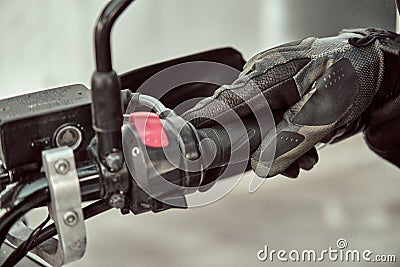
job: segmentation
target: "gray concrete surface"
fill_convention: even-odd
[[[275,250],[312,249],[319,251],[335,246],[338,238],[346,238],[349,249],[370,250],[377,254],[395,254],[400,262],[400,229],[398,223],[400,219],[400,173],[398,169],[383,161],[366,148],[360,135],[337,145],[325,148],[320,154],[321,161],[312,172],[304,173],[296,181],[280,177],[268,180],[255,194],[248,194],[248,178],[243,180],[233,192],[216,203],[202,208],[187,210],[172,210],[164,213],[122,217],[117,211],[111,211],[87,222],[89,245],[84,259],[69,266],[303,266],[309,266],[309,263],[258,262],[256,253],[266,245]],[[332,35],[344,27],[380,26],[394,29],[394,6],[392,1],[356,0],[324,1],[314,0],[253,0],[190,1],[180,0],[160,1],[139,1],[121,18],[113,35],[113,46],[116,68],[120,72],[173,57],[227,45],[237,47],[247,58],[255,53],[277,44],[311,35]],[[105,1],[84,0],[62,1],[41,0],[23,1],[0,0],[0,33],[0,96],[5,97],[65,84],[78,83],[88,84],[93,67],[91,34],[93,22]],[[400,264],[352,263],[345,266],[397,266]],[[30,215],[30,220],[34,225],[45,215],[43,210]],[[325,261],[324,266],[343,266],[340,262]]]

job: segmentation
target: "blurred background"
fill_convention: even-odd
[[[268,180],[255,194],[248,194],[248,179],[244,178],[234,191],[216,203],[202,208],[187,210],[172,210],[158,214],[130,215],[123,217],[116,211],[111,211],[87,222],[88,246],[84,259],[69,266],[260,266],[264,265],[291,266],[291,263],[263,262],[257,261],[257,251],[268,245],[270,249],[300,250],[307,249],[321,250],[336,246],[338,238],[346,238],[350,249],[368,249],[377,254],[395,254],[400,262],[400,196],[398,192],[400,185],[400,171],[366,149],[361,134],[337,145],[323,149],[320,153],[320,162],[312,172],[303,172],[297,181],[281,177]],[[245,59],[272,46],[309,36],[334,36],[341,28],[378,27],[395,30],[395,6],[392,0],[218,0],[171,0],[167,1],[137,0],[119,20],[113,34],[114,67],[120,73],[142,66],[172,58],[223,46],[231,46],[241,51]],[[93,25],[105,1],[93,0],[70,0],[66,1],[38,0],[24,1],[0,0],[0,33],[0,97],[6,97],[67,84],[82,83],[88,86],[94,66],[92,36]],[[43,210],[29,216],[33,225],[42,220],[46,214]],[[375,266],[400,266],[393,262]],[[308,266],[310,263],[295,263],[294,266]],[[348,266],[365,266],[364,262]],[[325,266],[332,266],[332,262],[326,262]]]

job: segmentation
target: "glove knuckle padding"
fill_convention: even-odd
[[[203,127],[210,124],[212,119],[222,115],[224,113],[233,110],[241,117],[248,115],[258,110],[268,107],[275,108],[288,107],[298,101],[300,98],[293,76],[310,61],[307,59],[295,59],[285,64],[276,65],[265,71],[262,67],[245,76],[242,76],[231,85],[224,85],[215,92],[212,97],[206,99],[197,104],[195,108],[184,114],[184,118],[191,121],[198,127]]]
[[[298,91],[302,98],[285,113],[283,120],[276,126],[276,132],[265,137],[261,146],[253,155],[252,166],[258,176],[273,176],[282,172],[303,155],[335,130],[348,124],[359,118],[371,102],[373,97],[379,89],[383,78],[384,64],[383,54],[378,41],[366,47],[353,47],[348,43],[348,39],[360,34],[346,33],[335,37],[312,40],[312,44],[303,56],[312,60],[294,76]],[[273,162],[263,160],[263,154],[269,155],[275,144],[276,148]]]
[[[282,172],[317,143],[324,139],[326,135],[333,131],[340,120],[342,120],[349,111],[356,96],[359,92],[359,88],[355,71],[349,60],[344,58],[331,66],[324,73],[314,84],[309,92],[286,112],[283,119],[278,125],[276,131],[277,135],[272,134],[264,139],[265,146],[276,146],[274,161],[268,173],[272,176]],[[256,173],[261,176],[266,169],[260,169]],[[271,148],[267,148],[265,153],[271,153]],[[256,170],[258,166],[253,166]],[[260,156],[255,153],[254,156]],[[257,160],[253,162],[257,164]]]
[[[345,115],[351,108],[356,96],[359,92],[358,78],[352,65],[348,59],[343,58],[327,69],[324,73],[314,84],[310,91],[291,110],[295,110],[291,121],[295,124],[303,126],[315,126],[334,125],[341,119],[343,119]],[[316,108],[318,108],[318,112],[316,112]]]

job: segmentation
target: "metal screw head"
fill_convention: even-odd
[[[122,167],[123,161],[123,157],[121,152],[113,152],[106,156],[106,162],[107,166],[112,170],[110,171],[119,171]]]
[[[57,173],[63,175],[65,175],[69,170],[70,169],[69,162],[63,159],[61,159],[56,161],[54,166]]]
[[[77,224],[78,220],[78,215],[73,211],[67,211],[64,215],[64,220],[65,224],[69,226],[73,226]]]
[[[140,153],[140,149],[138,147],[134,147],[132,150],[132,155],[133,157],[137,157]]]
[[[125,205],[125,199],[124,195],[119,194],[115,194],[111,196],[109,200],[109,205],[115,208],[120,209],[124,207]]]

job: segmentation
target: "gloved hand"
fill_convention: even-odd
[[[237,80],[231,85],[223,86],[215,92],[213,96],[200,102],[182,117],[192,122],[198,129],[214,124],[214,118],[232,109],[242,118],[247,116],[257,109],[263,109],[268,105],[279,121],[276,121],[276,132],[272,131],[265,136],[260,146],[253,154],[251,160],[252,167],[258,176],[267,177],[284,174],[290,177],[297,177],[301,168],[308,170],[312,168],[319,158],[314,146],[321,142],[341,140],[363,130],[369,124],[366,137],[372,144],[379,121],[370,122],[371,115],[366,110],[373,102],[378,90],[385,91],[382,87],[384,78],[391,69],[385,62],[385,54],[396,53],[396,49],[388,50],[385,42],[397,39],[397,34],[383,30],[369,29],[361,30],[343,31],[340,35],[328,38],[309,38],[277,47],[258,54],[249,61]],[[276,149],[273,163],[265,161],[263,155],[269,152],[276,141]],[[383,118],[372,118],[372,120],[380,120]],[[398,102],[393,105],[398,107]]]

